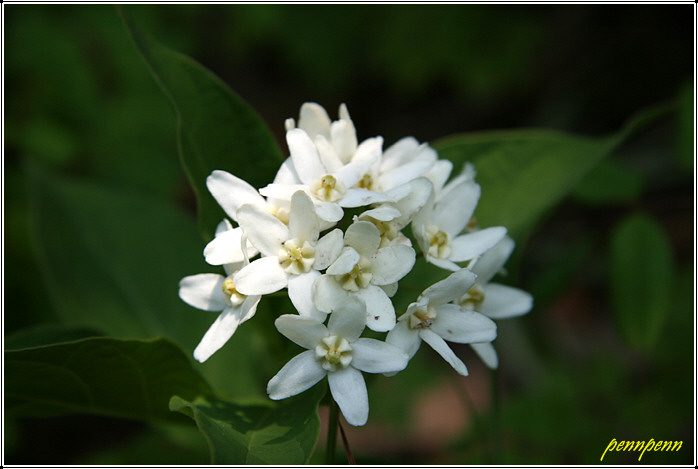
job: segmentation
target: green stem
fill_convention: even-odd
[[[326,456],[326,465],[334,465],[336,449],[337,435],[337,431],[339,423],[339,409],[337,403],[331,397],[329,406],[330,410],[327,435]]]

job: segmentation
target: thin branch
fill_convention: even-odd
[[[355,465],[357,464],[354,458],[352,453],[342,425],[341,424],[338,420],[338,424],[344,447],[347,456],[348,462],[351,465]]]

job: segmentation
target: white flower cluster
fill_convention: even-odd
[[[395,374],[405,368],[423,340],[463,376],[468,370],[445,342],[471,344],[489,367],[497,367],[497,356],[491,343],[497,337],[494,320],[524,314],[532,308],[532,297],[521,290],[488,282],[505,264],[514,246],[504,227],[478,228],[472,216],[481,194],[471,165],[447,183],[453,168],[451,161],[438,159],[435,149],[408,136],[383,151],[381,136],[358,142],[356,131],[345,105],[340,106],[339,119],[332,122],[324,108],[314,103],[303,104],[297,126],[293,118],[286,121],[286,138],[290,153],[271,184],[258,190],[230,173],[216,170],[206,179],[209,190],[237,227],[225,220],[219,225],[214,239],[203,249],[206,262],[223,266],[226,275],[202,274],[185,277],[180,283],[179,297],[196,308],[221,312],[193,354],[202,363],[225,344],[241,323],[253,317],[262,296],[285,289],[298,314],[283,314],[274,323],[280,333],[307,350],[293,358],[269,381],[267,390],[271,399],[282,399],[301,393],[327,376],[332,395],[350,425],[365,425],[369,412],[366,386],[361,372]],[[412,242],[402,231],[411,224],[411,232],[425,261],[452,272],[448,277],[425,289],[398,319],[391,299],[398,290],[398,282],[413,269],[417,256]],[[361,337],[365,328],[388,333],[384,341]],[[344,209],[361,207],[363,211],[349,220]]]

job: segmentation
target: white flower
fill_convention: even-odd
[[[276,217],[284,223],[288,223],[289,200],[265,198],[253,187],[245,181],[225,171],[215,170],[206,178],[207,187],[218,203],[232,220],[237,221],[237,212],[240,207],[247,204],[259,206]],[[274,181],[280,183],[288,183],[292,178],[286,165],[282,165]]]
[[[435,202],[433,192],[424,206],[414,218],[412,223],[413,233],[428,262],[447,270],[458,271],[461,267],[456,262],[468,261],[477,257],[500,241],[506,234],[506,227],[492,227],[465,234],[461,234],[470,221],[480,196],[480,186],[471,180],[461,180],[448,189],[447,195]]]
[[[421,176],[431,169],[437,160],[437,152],[426,143],[421,144],[412,137],[405,137],[386,149],[381,158],[372,164],[368,170],[357,183],[358,187],[381,193],[387,192],[407,183]]]
[[[374,331],[386,332],[395,325],[395,310],[387,292],[394,294],[397,288],[397,282],[411,270],[415,262],[415,252],[411,247],[402,245],[380,247],[381,239],[378,228],[370,222],[359,221],[352,224],[347,230],[344,236],[344,247],[338,257],[326,270],[326,274],[318,278],[313,286],[313,299],[316,307],[321,311],[330,312],[337,300],[353,296],[360,298],[366,304],[367,326]]]
[[[299,191],[293,195],[291,201],[288,226],[256,204],[241,206],[237,211],[238,222],[251,243],[261,252],[262,257],[256,260],[239,271],[234,278],[238,291],[250,295],[265,295],[287,287],[290,299],[298,311],[304,315],[313,315],[324,319],[325,315],[319,312],[313,305],[311,294],[312,283],[321,275],[318,271],[325,268],[337,257],[342,246],[341,231],[337,229],[329,233],[319,240],[318,220],[311,200],[305,192]]]
[[[530,294],[520,289],[496,283],[490,283],[491,279],[500,271],[514,249],[514,242],[510,237],[506,237],[480,257],[472,270],[478,276],[476,281],[466,293],[454,301],[454,303],[481,313],[493,319],[503,319],[519,316],[527,313],[532,309],[533,299]],[[496,351],[491,343],[472,343],[471,346],[489,367],[493,369],[498,367],[498,359]]]
[[[339,120],[332,122],[324,107],[316,103],[308,102],[301,106],[298,124],[298,128],[304,130],[315,144],[320,152],[326,154],[325,158],[341,161],[345,165],[353,159],[358,147],[355,127],[350,117],[346,106],[343,102],[339,108]],[[287,119],[285,126],[287,131],[294,129],[296,125],[293,119]]]
[[[381,155],[382,137],[377,137],[366,140],[360,144],[350,162],[346,164],[331,153],[320,153],[306,132],[301,129],[293,129],[287,132],[286,137],[290,152],[290,173],[295,174],[298,180],[295,184],[275,182],[259,190],[262,195],[276,199],[288,200],[297,190],[302,190],[312,197],[318,216],[327,222],[334,223],[340,220],[343,215],[342,207],[357,207],[389,200],[385,195],[354,187],[370,165],[379,159]]]
[[[250,242],[246,240],[246,254],[242,248],[243,231],[240,227],[234,228],[228,220],[223,220],[218,226],[213,240],[207,244],[204,250],[204,255],[206,262],[212,265],[222,265],[242,262],[248,256],[254,257],[258,252]]]
[[[234,333],[239,325],[254,316],[256,309],[261,297],[256,295],[247,296],[238,292],[232,278],[240,269],[249,262],[245,256],[241,262],[223,265],[227,276],[209,273],[195,275],[184,277],[179,283],[179,295],[182,300],[194,307],[207,311],[221,311],[221,313],[205,334],[201,341],[194,351],[194,356],[199,362],[203,362],[224,345]],[[224,222],[219,225],[217,232],[217,237],[223,236],[229,232],[230,223]]]
[[[459,298],[475,283],[475,275],[467,269],[461,269],[423,291],[415,303],[410,304],[405,314],[400,317],[398,323],[387,335],[386,342],[392,344],[405,351],[411,359],[417,351],[422,341],[426,342],[450,364],[461,375],[468,376],[467,368],[444,341],[467,344],[493,341],[496,336],[496,326],[494,322],[482,314],[448,303],[454,299]]]
[[[287,398],[305,391],[327,376],[331,393],[349,424],[357,426],[364,425],[368,419],[369,407],[366,385],[361,371],[372,373],[385,373],[396,372],[404,369],[408,362],[407,355],[397,348],[378,340],[366,338],[359,338],[365,326],[365,317],[364,306],[361,301],[352,298],[333,304],[334,311],[330,317],[327,327],[317,320],[296,315],[281,315],[275,322],[277,329],[285,336],[307,350],[290,360],[268,383],[267,392],[271,399],[277,400]]]
[[[372,222],[378,229],[381,237],[380,247],[399,244],[407,246],[412,246],[411,240],[400,231],[408,224],[427,201],[432,189],[431,184],[427,179],[420,177],[388,192],[388,195],[397,199],[397,201],[384,203],[357,216],[355,220]],[[402,192],[403,188],[407,189],[405,197],[399,197],[398,191]]]

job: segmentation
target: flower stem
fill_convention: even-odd
[[[333,465],[335,460],[337,436],[337,431],[339,423],[339,409],[337,403],[331,397],[329,406],[330,412],[328,426],[326,450],[326,465]]]

